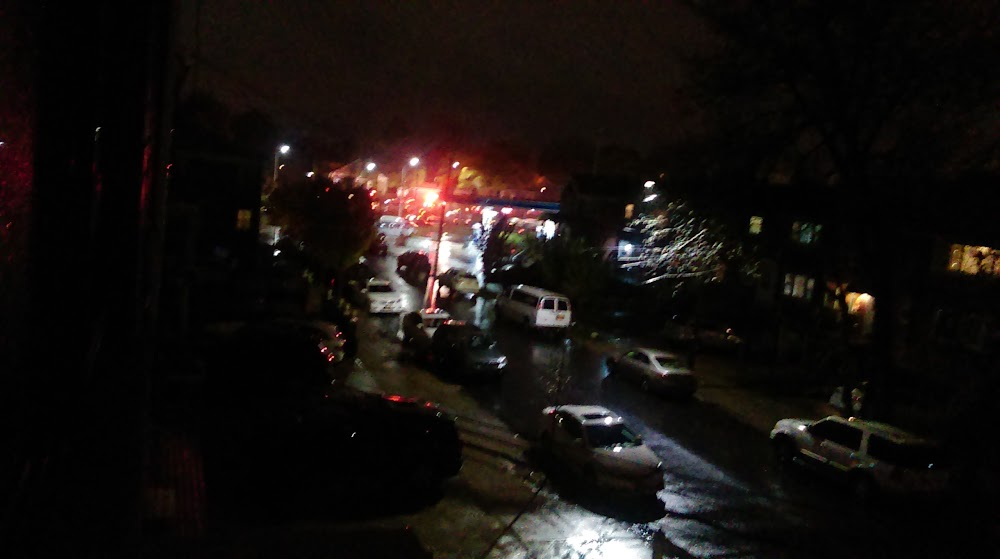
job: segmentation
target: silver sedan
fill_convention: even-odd
[[[606,358],[609,374],[617,376],[637,384],[644,390],[684,398],[691,398],[697,388],[697,379],[683,358],[673,353],[658,349],[642,347],[634,347],[627,350],[620,355],[611,355]]]

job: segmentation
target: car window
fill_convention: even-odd
[[[675,356],[669,355],[657,355],[652,359],[662,368],[666,368],[666,369],[683,367],[684,363],[679,359]]]
[[[859,450],[862,436],[862,432],[858,429],[852,426],[832,421],[822,421],[809,428],[810,433],[817,437],[828,440],[852,450]]]
[[[569,309],[569,301],[564,299],[559,299],[558,302],[558,310],[561,311],[568,311]]]
[[[369,293],[390,293],[394,290],[391,285],[385,285],[378,284],[374,285],[369,285],[368,288]]]
[[[618,446],[629,446],[641,444],[639,436],[623,424],[610,425],[604,424],[586,426],[587,439],[591,447],[598,448],[604,448]]]
[[[565,415],[561,415],[558,420],[559,426],[568,434],[571,439],[583,438],[583,431],[579,423],[572,417]]]
[[[542,308],[548,310],[554,310],[555,308],[555,300],[550,298],[547,298],[542,300]]]

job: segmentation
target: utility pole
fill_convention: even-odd
[[[453,170],[458,168],[460,164],[458,161],[454,161],[449,167],[447,172],[445,184],[439,199],[440,208],[439,213],[439,221],[434,262],[431,276],[429,277],[428,296],[428,307],[436,307],[436,302],[440,290],[440,286],[437,282],[439,267],[439,261],[447,203],[446,199],[450,194],[454,187],[453,182]]]

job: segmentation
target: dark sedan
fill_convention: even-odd
[[[461,321],[452,320],[441,324],[434,333],[431,343],[431,359],[435,367],[443,373],[469,379],[495,378],[501,375],[507,364],[507,357],[498,349],[494,340],[477,326]]]

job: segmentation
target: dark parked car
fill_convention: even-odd
[[[394,396],[366,393],[333,383],[317,356],[322,354],[296,336],[283,336],[279,343],[270,343],[261,335],[275,330],[253,326],[236,330],[207,359],[206,401],[203,427],[208,490],[228,495],[249,494],[281,498],[287,493],[315,498],[325,493],[403,491],[436,488],[442,481],[457,474],[461,466],[461,445],[453,417],[432,403]]]
[[[501,375],[507,364],[507,358],[496,346],[496,342],[486,333],[477,326],[461,321],[450,320],[440,325],[434,333],[431,342],[431,359],[434,365],[440,372],[468,379],[495,378]]]
[[[428,255],[422,251],[409,251],[402,254],[397,257],[397,272],[404,280],[413,285],[421,286],[425,285],[430,274],[431,266]]]

